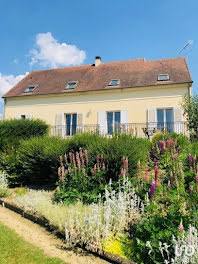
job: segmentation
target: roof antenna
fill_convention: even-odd
[[[178,56],[183,52],[185,51],[186,53],[185,58],[186,56],[187,63],[188,61],[188,57],[189,53],[188,55],[189,51],[189,48],[188,50],[189,46],[193,44],[193,40],[189,40],[185,45],[180,51],[178,54]]]

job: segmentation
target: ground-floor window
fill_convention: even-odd
[[[65,115],[66,117],[66,134],[67,136],[71,136],[75,134],[76,133],[77,123],[77,114],[67,114]]]
[[[120,111],[116,111],[114,112],[107,112],[107,126],[108,134],[111,134],[120,132]]]
[[[157,109],[157,127],[159,130],[166,129],[169,134],[170,132],[174,131],[174,118],[173,109]]]

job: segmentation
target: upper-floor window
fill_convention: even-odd
[[[107,112],[107,126],[108,134],[111,134],[120,132],[120,111],[116,111],[114,112]]]
[[[64,89],[74,89],[76,87],[77,83],[77,81],[71,81],[73,82],[68,82],[66,88]]]
[[[112,79],[109,84],[109,86],[116,86],[120,84],[120,80],[118,79]]]
[[[158,74],[158,76],[157,80],[160,81],[166,81],[170,79],[168,74]]]
[[[33,92],[38,85],[29,85],[28,88],[26,88],[24,92]]]

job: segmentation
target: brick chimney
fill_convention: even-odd
[[[96,56],[95,59],[95,65],[96,67],[100,65],[101,63],[101,57],[100,56]]]

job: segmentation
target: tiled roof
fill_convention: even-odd
[[[182,83],[191,83],[192,81],[184,56],[177,58],[158,60],[149,60],[139,59],[108,63],[101,63],[99,66],[89,65],[74,67],[61,68],[33,71],[29,74],[9,91],[2,97],[24,96],[33,95],[74,92],[100,90],[123,88],[159,85]],[[78,82],[74,90],[65,90],[66,84],[71,81],[78,81]],[[169,74],[170,80],[166,81],[157,81],[158,74]],[[121,83],[117,86],[109,86],[110,79],[119,79]],[[24,92],[29,85],[38,85],[34,91],[30,93]]]

